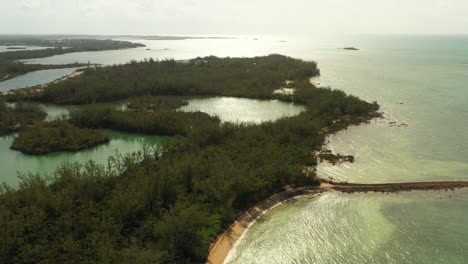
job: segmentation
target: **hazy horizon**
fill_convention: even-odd
[[[55,0],[30,0],[10,1],[0,0],[4,11],[8,11],[0,17],[0,34],[60,34],[113,35],[300,35],[315,34],[319,35],[352,34],[381,34],[404,35],[420,34],[425,35],[457,35],[468,34],[468,1],[456,0],[414,0],[410,2],[402,0],[386,1],[359,0],[354,1],[336,0],[323,1],[313,0],[297,0],[279,3],[262,0],[253,1],[241,0],[233,2],[223,2],[212,0],[161,0],[157,1],[145,0],[128,1],[84,0],[61,1]]]

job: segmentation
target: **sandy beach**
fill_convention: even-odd
[[[290,189],[276,194],[262,201],[239,216],[235,222],[222,234],[218,238],[213,244],[210,249],[210,252],[207,261],[208,264],[222,264],[238,239],[239,239],[249,226],[265,212],[278,204],[298,196],[318,194],[327,190],[324,188],[316,187],[300,187],[302,188]]]
[[[49,83],[42,85],[42,87],[46,87],[50,85],[59,83],[67,80],[73,78],[77,77],[83,74],[83,71],[74,71],[74,72],[68,75]]]

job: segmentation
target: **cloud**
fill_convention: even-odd
[[[134,34],[138,33],[153,34],[165,33],[186,34],[278,34],[303,33],[310,34],[319,32],[350,33],[468,33],[468,1],[464,0],[352,0],[292,0],[286,1],[252,0],[221,1],[217,0],[1,0],[3,10],[9,10],[0,16],[0,33],[47,33]]]
[[[50,1],[48,0],[20,0],[17,2],[20,9],[38,9],[50,6]]]

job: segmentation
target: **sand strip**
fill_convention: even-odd
[[[326,190],[319,187],[300,187],[302,188],[291,189],[275,194],[268,198],[262,201],[239,216],[235,222],[222,234],[218,238],[211,246],[209,255],[207,261],[210,264],[222,264],[238,239],[239,239],[252,222],[253,222],[267,210],[280,203],[298,196],[309,195],[320,193]]]

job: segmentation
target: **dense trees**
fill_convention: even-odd
[[[89,148],[109,142],[109,137],[104,133],[100,131],[87,129],[81,129],[76,127],[65,121],[55,120],[57,121],[36,123],[21,130],[10,148],[29,154],[39,155],[53,152],[66,151],[76,151]]]
[[[0,101],[0,136],[3,135],[19,131],[23,127],[34,123],[42,120],[47,116],[46,112],[40,107],[36,104],[19,102],[14,106],[9,106],[5,103]]]
[[[79,108],[71,112],[70,117],[70,122],[80,127],[97,128],[105,128],[127,132],[152,134],[168,136],[181,135],[186,135],[196,127],[208,127],[210,128],[219,126],[219,119],[202,112],[186,113],[172,110],[148,111],[122,111],[116,110],[112,107],[91,105]]]
[[[141,96],[139,97],[133,97],[128,100],[127,108],[131,110],[139,110],[152,111],[165,110],[176,109],[189,104],[184,98],[169,96]]]
[[[146,95],[215,95],[258,98],[272,98],[274,90],[280,88],[285,80],[306,80],[310,76],[316,75],[319,71],[315,62],[306,62],[279,55],[271,55],[266,57],[248,58],[223,58],[212,57],[198,58],[184,62],[177,62],[173,60],[156,61],[148,60],[140,63],[134,62],[128,64],[105,67],[89,68],[80,77],[71,79],[48,87],[42,94],[34,98],[38,100],[62,104],[82,104],[111,101],[127,98],[131,96]],[[308,88],[312,87],[309,82]]]
[[[279,98],[304,103],[308,109],[297,116],[256,125],[222,123],[206,114],[178,112],[165,105],[176,106],[180,98],[166,98],[168,103],[149,109],[144,107],[123,111],[96,105],[87,106],[71,113],[70,122],[76,126],[96,128],[104,127],[126,131],[174,135],[165,145],[157,148],[146,148],[132,155],[111,157],[107,166],[99,166],[91,161],[86,164],[64,164],[49,178],[32,175],[24,176],[17,190],[4,186],[0,197],[0,262],[5,263],[200,263],[205,260],[210,245],[221,231],[232,222],[238,213],[275,192],[290,187],[318,184],[313,172],[317,159],[313,151],[321,148],[326,134],[369,119],[378,107],[339,91],[315,88],[308,81],[308,76],[319,73],[314,64],[276,55],[267,57],[250,59],[199,58],[183,64],[172,61],[138,63],[90,70],[82,77],[48,89],[39,99],[63,103],[83,103],[119,99],[141,94],[228,95],[262,97],[269,98],[285,79],[295,80],[296,95]]]

